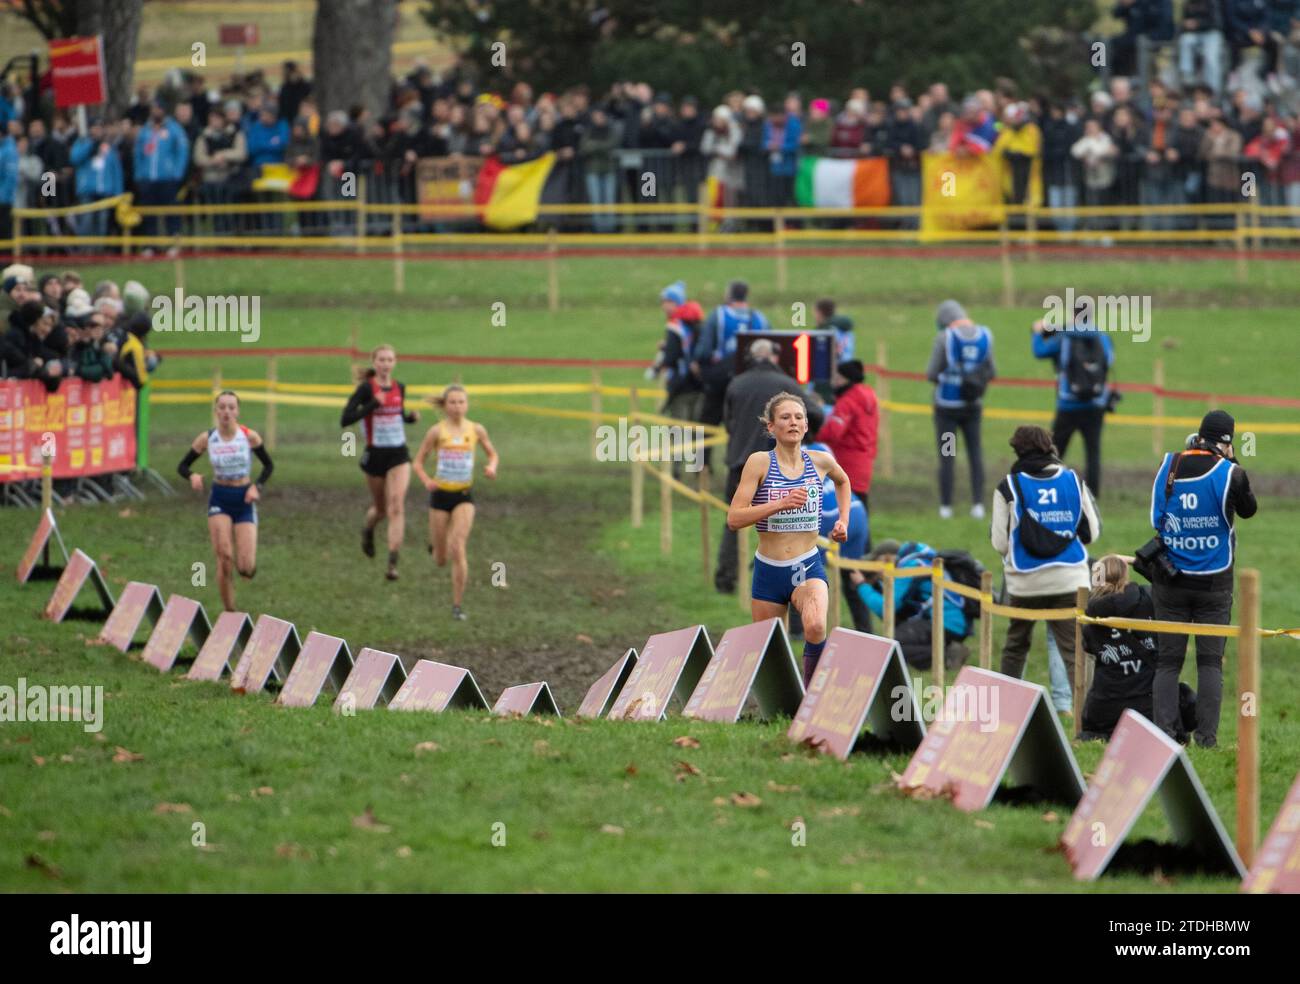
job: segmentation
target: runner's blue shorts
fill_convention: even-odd
[[[782,561],[772,560],[756,552],[754,564],[751,591],[752,598],[777,604],[787,605],[796,589],[808,579],[819,579],[827,583],[827,578],[822,560],[816,546],[798,557]]]
[[[230,516],[233,524],[246,523],[258,523],[255,503],[244,502],[244,498],[249,485],[238,486],[220,485],[214,483],[211,488],[208,510],[208,516],[224,514]]]

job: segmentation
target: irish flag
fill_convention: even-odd
[[[800,158],[795,186],[796,204],[807,207],[840,208],[886,206],[890,204],[890,186],[888,160],[882,157],[847,159],[805,156]]]
[[[548,153],[535,160],[511,166],[505,166],[495,157],[488,158],[480,169],[475,187],[474,202],[482,207],[483,222],[488,228],[496,230],[510,230],[536,221],[541,193],[554,163],[555,153]]]

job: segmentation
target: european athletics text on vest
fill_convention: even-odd
[[[954,408],[963,407],[982,396],[982,384],[979,393],[963,392],[965,383],[970,380],[972,384],[985,381],[985,372],[992,346],[992,337],[988,327],[976,326],[977,334],[974,339],[964,338],[955,327],[944,328],[947,365],[938,378],[939,385],[935,395],[935,402],[938,406]]]
[[[1235,464],[1223,458],[1207,472],[1197,477],[1175,478],[1169,496],[1165,495],[1166,481],[1175,456],[1171,453],[1166,455],[1155,478],[1152,491],[1151,522],[1164,543],[1170,560],[1181,573],[1201,575],[1215,574],[1229,569],[1233,563],[1235,548],[1235,532],[1227,517],[1226,503]]]
[[[1086,549],[1077,536],[1077,530],[1083,516],[1082,491],[1079,478],[1071,469],[1061,469],[1054,477],[1037,478],[1022,472],[1017,475],[1019,487],[1024,493],[1023,497],[1017,492],[1016,483],[1011,483],[1014,523],[1010,537],[1009,567],[1021,573],[1050,567],[1075,565],[1086,561]],[[1055,557],[1037,557],[1026,548],[1021,529],[1026,512],[1040,524],[1071,543]]]

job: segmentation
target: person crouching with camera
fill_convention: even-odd
[[[1249,519],[1258,509],[1245,470],[1235,461],[1233,447],[1235,420],[1225,411],[1213,410],[1204,416],[1195,440],[1183,452],[1166,454],[1152,486],[1151,523],[1158,536],[1142,550],[1155,546],[1155,555],[1146,557],[1147,576],[1151,579],[1156,620],[1225,625],[1230,623],[1233,594],[1233,568],[1235,557],[1235,517]],[[1222,667],[1225,637],[1197,635],[1196,640],[1198,696],[1194,739],[1200,747],[1216,746],[1222,696]],[[1182,731],[1179,710],[1179,677],[1186,655],[1187,635],[1160,633],[1153,696],[1154,723],[1176,740]]]
[[[1132,709],[1149,720],[1153,719],[1153,690],[1158,642],[1154,632],[1086,623],[1081,631],[1085,650],[1096,661],[1096,673],[1083,705],[1080,739],[1108,741],[1125,710]],[[1091,591],[1085,614],[1092,617],[1149,620],[1155,615],[1150,590],[1130,580],[1126,559],[1109,553],[1093,563],[1091,571]],[[1178,686],[1181,741],[1195,728],[1196,693],[1186,684],[1181,682]]]

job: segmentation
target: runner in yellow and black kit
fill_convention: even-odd
[[[452,385],[430,401],[444,412],[444,419],[431,427],[421,444],[414,459],[414,469],[419,479],[430,492],[430,531],[431,549],[439,567],[451,560],[453,619],[462,620],[467,617],[461,608],[468,574],[467,543],[476,513],[471,494],[475,449],[481,444],[488,458],[484,473],[487,478],[495,480],[499,458],[484,427],[467,419],[468,399],[465,389],[459,385]],[[431,478],[424,469],[424,461],[436,450],[435,474]]]

